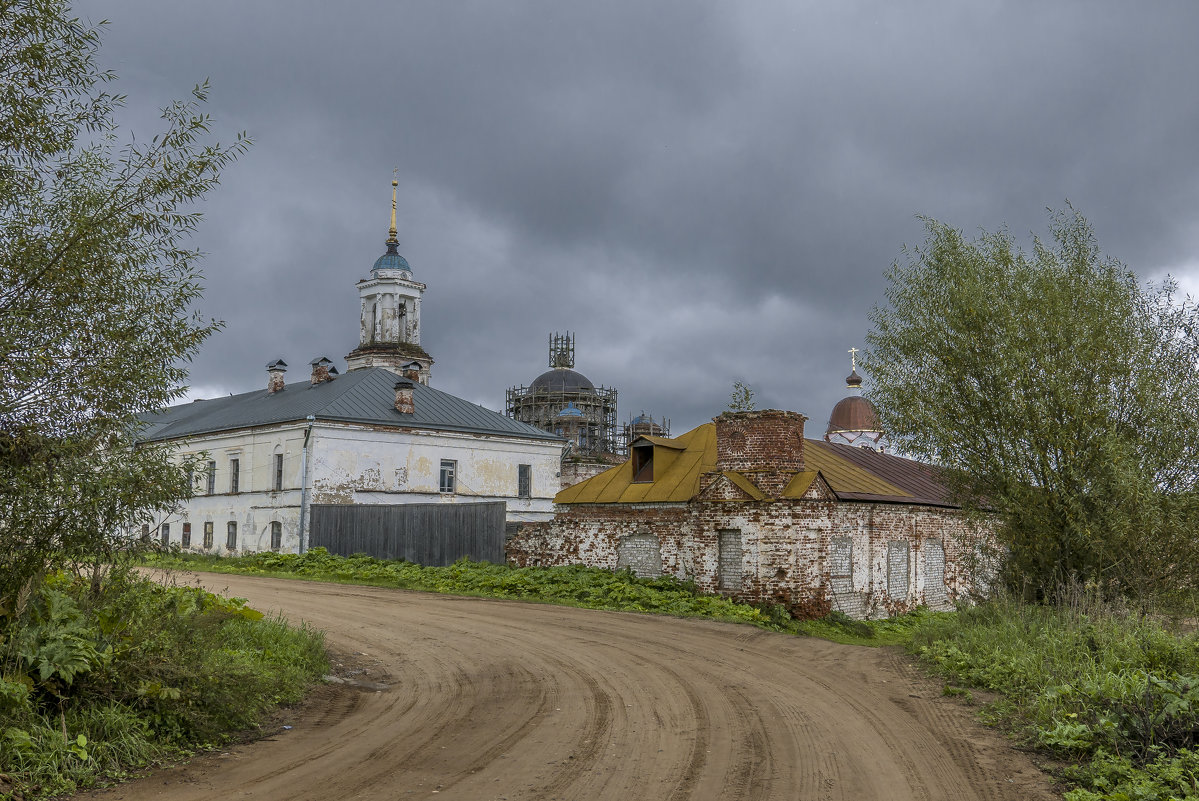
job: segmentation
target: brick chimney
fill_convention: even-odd
[[[268,383],[267,385],[268,393],[273,394],[285,388],[284,374],[288,365],[281,359],[277,359],[266,366],[268,373]]]
[[[395,397],[394,406],[397,411],[404,414],[415,414],[414,395],[414,385],[412,381],[408,380],[402,380],[395,383]]]
[[[336,368],[331,361],[326,357],[319,357],[310,362],[312,367],[311,384],[314,385],[334,380],[338,372]]]
[[[420,370],[421,366],[419,362],[412,361],[401,368],[401,375],[406,379],[417,382],[420,382]]]
[[[803,443],[805,416],[796,412],[777,410],[763,410],[746,412],[726,412],[715,418],[717,451],[717,470],[730,470],[743,473],[769,496],[778,497],[794,473],[804,470]]]

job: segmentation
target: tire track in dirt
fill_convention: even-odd
[[[330,646],[366,669],[363,686],[331,685],[320,688],[288,723],[294,726],[263,741],[229,749],[89,797],[143,801],[162,798],[195,801],[212,799],[445,798],[478,801],[790,800],[1055,799],[1048,782],[1024,756],[972,720],[972,712],[940,696],[940,686],[923,678],[895,651],[856,648],[720,623],[368,588],[242,577],[204,576],[200,581],[211,588],[227,587],[259,609],[278,611],[326,630]]]

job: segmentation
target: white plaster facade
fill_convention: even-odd
[[[509,522],[525,522],[552,519],[553,497],[559,487],[560,442],[457,432],[410,429],[389,429],[327,421],[313,421],[306,451],[303,444],[309,424],[302,422],[198,436],[177,442],[179,456],[203,454],[214,467],[211,495],[207,472],[195,474],[194,497],[182,503],[178,510],[157,520],[151,536],[162,541],[162,523],[168,524],[168,543],[183,547],[184,524],[191,526],[188,550],[222,553],[271,550],[272,523],[281,524],[280,552],[299,553],[307,544],[301,541],[309,521],[301,521],[301,509],[308,510],[313,503],[360,504],[506,502]],[[441,492],[441,461],[455,462],[455,491]],[[528,465],[530,476],[528,497],[519,497],[519,465]],[[228,548],[229,523],[236,523],[236,547]],[[282,456],[281,488],[276,488],[277,456]],[[233,492],[233,460],[238,462],[237,492]],[[212,543],[204,548],[206,524],[211,524]]]

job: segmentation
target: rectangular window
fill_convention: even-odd
[[[232,551],[237,551],[237,522],[233,520],[229,520],[229,533],[225,535],[225,547]]]
[[[207,465],[206,486],[206,494],[211,495],[215,494],[215,485],[216,461],[209,461]]]
[[[457,462],[453,460],[441,460],[440,465],[440,493],[456,493],[456,470]]]
[[[150,544],[150,529],[149,524],[143,524],[141,532],[141,541],[146,544]]]
[[[240,462],[239,458],[232,458],[230,461],[230,492],[234,494],[239,493],[240,473]]]
[[[214,523],[210,521],[204,522],[203,531],[203,549],[210,549],[213,547],[214,533]]]
[[[277,551],[281,549],[282,529],[282,524],[278,521],[273,521],[271,524],[271,548],[273,551]]]
[[[275,454],[275,463],[274,486],[275,491],[281,491],[283,488],[283,469],[284,459],[283,454]]]
[[[527,464],[518,464],[518,498],[531,498],[531,466]]]
[[[161,526],[161,544],[164,546],[169,546],[170,542],[170,528],[169,523],[163,523]]]
[[[188,521],[182,524],[181,545],[184,548],[189,548],[191,545],[191,525]]]

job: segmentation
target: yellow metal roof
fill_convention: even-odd
[[[804,463],[808,469],[818,471],[835,493],[859,493],[888,496],[911,497],[909,493],[874,474],[852,463],[821,447],[804,447]]]
[[[723,475],[739,488],[750,496],[753,500],[762,500],[766,498],[765,494],[747,478],[739,472],[733,471],[723,471]]]
[[[683,435],[668,439],[663,436],[640,436],[653,445],[653,481],[633,482],[633,462],[626,462],[564,489],[554,497],[555,504],[661,504],[665,502],[687,502],[699,493],[699,476],[716,469],[716,423],[705,423]],[[911,498],[910,494],[855,464],[822,447],[804,447],[802,456],[807,470],[796,473],[783,493],[783,498],[802,498],[819,473],[835,493],[854,493],[870,495],[886,495],[892,498]],[[724,476],[758,501],[765,498],[761,490],[739,472],[724,471]]]
[[[623,503],[686,502],[698,494],[700,474],[715,470],[716,454],[715,425],[710,422],[676,438],[642,437],[654,444],[654,480],[649,482],[633,482],[631,460],[559,492],[555,498],[555,503]]]
[[[715,423],[706,423],[676,438],[643,436],[639,438],[654,444],[654,479],[648,482],[633,482],[631,460],[558,492],[554,500],[560,504],[686,502],[698,495],[700,475],[716,470]],[[795,474],[782,495],[787,498],[798,498],[808,491],[818,472],[835,493],[855,493],[897,497],[911,497],[907,492],[824,448],[804,447],[805,471]],[[725,470],[724,476],[757,500],[765,497],[757,487],[740,473]]]
[[[808,490],[818,475],[818,471],[803,471],[795,474],[790,481],[783,493],[783,497],[788,498],[801,498]]]

